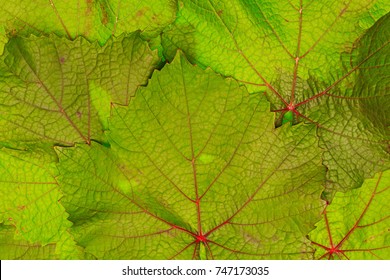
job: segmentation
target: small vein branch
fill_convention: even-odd
[[[193,136],[191,117],[188,99],[186,87],[186,83],[184,75],[184,70],[182,67],[182,79],[184,96],[185,96],[187,115],[187,122],[189,131],[189,135],[191,151],[191,165],[193,172],[193,176],[195,192],[196,200],[195,199],[197,214],[198,233],[201,237],[203,235],[202,231],[201,216],[201,211],[199,195],[197,177],[196,161],[194,149]]]
[[[234,37],[231,31],[223,20],[210,1],[209,2],[209,3],[212,8],[214,12],[225,27],[229,34],[238,52],[245,60],[252,69],[259,77],[263,82],[267,88],[268,88],[273,92],[274,92],[277,97],[287,106],[288,104],[278,92],[272,87],[260,73],[254,66],[252,63],[240,48],[237,41]]]
[[[311,243],[324,249],[328,251],[329,250],[331,249],[319,243],[312,241]]]
[[[290,104],[291,106],[294,102],[295,98],[295,93],[297,81],[297,76],[299,65],[300,57],[299,59],[301,45],[302,29],[303,15],[302,0],[300,2],[299,18],[299,25],[297,45],[296,56],[295,60],[295,64],[293,72],[293,80],[291,92]]]
[[[254,109],[251,116],[246,126],[239,143],[237,144],[235,149],[232,154],[229,160],[218,174],[209,185],[204,192],[199,198],[200,199],[202,199],[209,191],[213,185],[217,182],[220,177],[230,165],[234,158],[237,154],[238,149],[240,148],[243,142],[243,140],[250,125],[257,109],[257,106],[255,110]]]
[[[72,36],[71,36],[69,31],[68,30],[61,17],[59,14],[59,13],[53,1],[51,0],[49,0],[49,2],[55,13],[60,22],[66,33],[68,37],[68,39],[72,40]]]
[[[349,3],[340,11],[340,13],[339,14],[334,21],[325,31],[311,47],[300,57],[301,59],[307,56],[319,43],[326,35],[336,24],[337,22],[342,16],[346,11],[348,9]]]
[[[66,118],[69,123],[76,131],[84,141],[89,144],[90,140],[86,137],[83,134],[80,130],[71,119],[68,115],[66,111],[64,109],[62,105],[55,97],[51,92],[47,86],[43,82],[38,75],[33,69],[26,58],[25,57],[24,53],[20,48],[18,43],[17,46],[19,52],[24,59],[32,74],[37,78],[38,82],[43,88],[52,100],[57,106],[59,110],[59,114],[60,113]]]
[[[256,4],[259,10],[259,11],[263,17],[265,21],[270,28],[272,32],[275,36],[281,45],[282,47],[288,55],[292,58],[293,58],[293,56],[289,50],[287,48],[283,42],[280,37],[276,32],[276,31],[269,21],[265,15],[263,11],[264,10],[260,8],[258,2],[255,1]]]
[[[370,58],[380,51],[389,44],[390,41],[388,41],[385,43],[379,48],[369,55],[364,59],[357,65],[328,87],[323,91],[299,103],[295,105],[295,109],[296,108],[309,102],[322,96],[326,94],[337,85],[342,81],[349,76],[354,72],[359,69],[360,69],[361,65],[368,61]]]
[[[360,216],[353,226],[347,233],[344,237],[338,244],[338,245],[335,247],[340,248],[351,235],[358,227],[360,222],[363,218],[372,202],[376,194],[376,191],[381,180],[382,176],[383,173],[380,173],[378,180],[370,198],[370,199],[364,209]]]
[[[146,234],[130,236],[112,235],[103,235],[107,237],[122,238],[133,239],[140,238],[144,238],[157,235],[160,235],[164,233],[167,233],[173,230],[175,228],[171,227],[165,230],[161,230],[156,232]]]
[[[279,168],[282,164],[285,161],[283,160],[279,165],[279,166],[272,171],[266,178],[256,189],[252,195],[246,200],[244,204],[233,213],[230,217],[220,224],[215,227],[205,234],[206,237],[211,234],[211,233],[228,224],[229,224],[232,219],[239,213],[250,203],[260,190],[275,173]]]

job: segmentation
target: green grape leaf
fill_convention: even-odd
[[[82,249],[77,246],[69,231],[72,224],[68,219],[68,215],[63,207],[60,203],[62,196],[56,179],[58,171],[53,161],[53,156],[43,150],[27,151],[19,151],[4,148],[0,150],[0,187],[0,223],[5,227],[1,235],[5,234],[0,243],[0,251],[5,252],[8,250],[8,246],[21,246],[8,255],[4,255],[4,258],[17,258],[20,250],[26,250],[35,247],[41,247],[49,244],[54,245],[54,252],[58,258],[82,258]],[[47,252],[47,254],[40,255],[36,255],[36,258],[51,258],[51,253]],[[10,232],[13,228],[13,237]]]
[[[91,44],[81,38],[71,41],[54,36],[38,38],[14,38],[6,45],[6,49],[0,63],[0,141],[16,144],[20,142],[33,143],[38,142],[65,145],[72,145],[76,142],[90,143],[92,139],[99,141],[103,138],[103,131],[106,127],[110,109],[110,102],[124,103],[132,96],[139,85],[146,84],[148,77],[159,62],[157,53],[150,50],[145,42],[140,39],[138,32],[109,41],[104,49],[95,44]]]
[[[156,51],[152,52],[147,45],[141,38],[139,32],[135,32],[129,35],[120,37],[116,40],[110,40],[99,55],[97,61],[97,67],[95,73],[96,84],[102,90],[109,93],[111,102],[126,105],[128,104],[130,98],[133,97],[138,86],[146,84],[149,77],[154,69],[158,67],[160,60]]]
[[[155,36],[160,33],[163,28],[174,20],[176,11],[176,5],[174,0],[145,1],[133,0],[85,0],[81,1],[77,0],[19,0],[15,1],[2,1],[2,7],[0,11],[0,26],[4,27],[10,35],[28,35],[33,34],[38,35],[54,33],[60,36],[64,36],[71,40],[78,36],[82,36],[92,41],[96,40],[103,45],[112,34],[118,36],[124,33],[129,33],[138,30],[142,30],[148,36]]]
[[[203,67],[210,67],[215,71],[225,76],[231,76],[247,87],[250,92],[266,94],[271,104],[271,108],[277,115],[276,126],[286,122],[285,114],[294,114],[294,123],[304,122],[316,124],[321,147],[325,148],[324,163],[329,170],[327,192],[359,187],[365,178],[372,177],[374,173],[390,167],[390,158],[388,152],[389,132],[388,61],[389,46],[390,8],[389,1],[383,0],[368,1],[363,0],[353,1],[330,0],[324,1],[301,1],[237,0],[229,1],[221,0],[180,0],[178,15],[174,24],[166,29],[162,39],[166,57],[170,59],[178,48],[184,51],[191,61]]]
[[[145,0],[141,1],[137,0],[110,0],[110,8],[113,12],[113,16],[115,19],[112,33],[117,35],[131,31],[140,30],[144,32],[147,37],[153,37],[160,33],[165,27],[173,22],[176,16],[177,5],[176,0]]]
[[[64,197],[62,201],[68,212],[73,223],[71,232],[84,251],[100,259],[311,259],[314,250],[306,236],[319,219],[324,206],[319,198],[325,181],[325,169],[321,162],[322,151],[319,147],[314,125],[304,124],[274,128],[274,114],[269,112],[269,104],[263,96],[251,95],[233,79],[225,79],[209,69],[205,71],[189,63],[184,56],[179,54],[173,62],[154,74],[147,87],[140,88],[128,106],[114,105],[108,133],[111,147],[107,148],[95,143],[90,145],[78,144],[75,148],[57,147],[60,175],[59,180]]]
[[[280,0],[161,0],[157,1],[113,0],[35,0],[3,1],[0,11],[0,259],[362,259],[389,259],[389,211],[388,200],[390,157],[390,101],[389,97],[390,5],[388,0]]]
[[[80,38],[74,41],[68,41],[55,36],[38,38],[32,37],[27,39],[19,38],[13,38],[7,45],[0,63],[0,120],[1,141],[47,142],[59,143],[65,145],[71,145],[75,142],[90,142],[92,137],[99,139],[102,130],[95,110],[91,105],[88,82],[89,75],[95,67],[98,50],[96,43],[93,47],[85,40]]]
[[[11,226],[6,226],[0,223],[0,258],[3,260],[11,259],[14,260],[22,259],[23,260],[38,260],[36,259],[52,260],[59,259],[55,252],[55,245],[50,244],[50,245],[43,246],[39,244],[33,244],[23,240],[14,240],[14,228]]]
[[[361,188],[351,190],[345,193],[338,193],[330,205],[329,204],[323,214],[323,219],[316,225],[317,227],[310,235],[312,242],[317,248],[315,257],[319,259],[383,259],[388,260],[390,256],[390,207],[389,203],[390,197],[390,170],[376,174],[373,179],[366,179]]]

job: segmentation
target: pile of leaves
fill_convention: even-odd
[[[389,142],[390,4],[388,0],[328,0],[324,1],[298,0],[147,0],[143,1],[129,0],[19,0],[1,2],[0,17],[0,259],[390,259],[390,171]]]

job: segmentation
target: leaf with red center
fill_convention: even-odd
[[[127,107],[114,105],[108,135],[112,148],[106,148],[94,143],[90,146],[80,144],[75,148],[58,148],[61,189],[65,195],[63,202],[74,224],[72,231],[78,243],[88,252],[100,259],[196,259],[200,258],[219,259],[299,259],[312,257],[313,249],[306,236],[320,216],[323,206],[319,198],[323,189],[325,170],[321,163],[321,150],[318,146],[314,125],[283,126],[275,130],[273,114],[269,112],[269,104],[263,97],[250,95],[232,79],[225,79],[210,70],[204,71],[197,67],[190,65],[182,55],[178,55],[172,63],[153,75],[146,88],[140,88]]]
[[[290,120],[292,111],[295,123],[300,122],[314,123],[317,127],[321,145],[325,150],[324,163],[328,168],[328,191],[359,187],[366,177],[371,177],[374,173],[390,167],[388,148],[388,115],[389,108],[387,100],[389,63],[387,58],[389,51],[389,15],[390,7],[387,0],[368,1],[364,0],[352,1],[331,0],[317,1],[221,0],[180,0],[177,20],[163,35],[163,43],[166,56],[171,57],[178,48],[184,51],[192,62],[205,67],[209,67],[225,76],[232,76],[247,87],[250,92],[265,93],[271,104],[271,108],[277,115],[276,126],[286,122],[285,113]],[[381,83],[378,87],[373,81]]]
[[[390,207],[389,202],[390,198],[390,170],[376,175],[373,179],[366,179],[361,188],[352,190],[345,193],[338,193],[333,200],[327,207],[323,214],[324,219],[317,224],[317,229],[310,233],[310,238],[316,247],[315,257],[319,259],[384,259],[388,260],[390,256]]]

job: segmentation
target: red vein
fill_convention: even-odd
[[[305,9],[306,9],[310,6],[312,5],[310,4],[314,4],[312,3],[316,1],[314,0],[312,0],[306,4]]]
[[[340,12],[339,14],[334,21],[325,31],[311,47],[300,57],[302,59],[310,53],[318,44],[325,36],[335,25],[337,22],[342,16],[346,11],[350,3],[348,3]]]
[[[52,137],[50,137],[44,134],[39,133],[32,129],[25,127],[18,123],[8,119],[7,122],[11,123],[16,126],[28,131],[33,134],[37,135],[42,138],[45,139],[53,140],[55,142],[59,141],[59,140]],[[73,142],[62,141],[61,143],[69,146],[73,146]]]
[[[57,9],[53,1],[51,0],[49,0],[50,4],[54,11],[61,24],[65,31],[69,39],[72,40],[72,36],[70,34],[61,17],[59,14]]]
[[[348,260],[350,260],[347,255],[345,255],[344,251],[340,251],[341,254]]]
[[[299,103],[295,105],[295,109],[296,108],[311,101],[324,95],[328,93],[327,92],[333,88],[350,75],[354,72],[360,68],[360,66],[366,62],[373,56],[380,51],[389,44],[390,41],[388,41],[385,43],[380,47],[364,59],[357,65],[348,72],[345,74],[331,85],[328,87],[323,91]]]
[[[223,248],[223,249],[234,253],[237,254],[249,255],[256,256],[268,256],[272,254],[262,254],[250,253],[229,248],[223,245],[213,241],[208,241],[211,243],[219,247]]]
[[[309,209],[293,215],[284,216],[271,220],[254,223],[245,223],[229,222],[229,224],[239,226],[243,226],[243,227],[247,226],[250,227],[254,227],[260,225],[266,224],[270,224],[274,222],[289,218],[295,217],[314,210],[319,208],[323,208],[322,207],[321,205],[320,207]],[[258,201],[256,200],[255,200],[253,201]]]
[[[54,216],[53,216],[49,219],[43,220],[42,222],[38,223],[34,223],[34,225],[26,225],[26,228],[22,228],[20,231],[21,234],[25,237],[27,237],[24,235],[30,233],[38,228],[42,227],[44,225],[49,224],[54,220],[60,217],[63,219],[64,212],[60,212],[60,213]],[[32,226],[31,227],[31,228],[28,227]]]
[[[353,140],[358,140],[364,142],[379,144],[384,143],[387,141],[378,142],[367,139],[356,137],[352,137],[332,130],[326,127],[302,114],[297,111],[296,110],[296,114],[299,116],[303,118],[311,123],[315,124],[317,127],[325,130],[336,135]]]
[[[16,44],[18,51],[25,61],[31,72],[37,79],[40,85],[44,88],[46,92],[53,101],[57,106],[59,108],[59,112],[66,118],[69,123],[76,131],[80,136],[85,141],[88,143],[89,139],[86,138],[75,124],[70,118],[64,109],[63,109],[62,105],[54,96],[43,82],[38,75],[33,69],[26,59],[23,52],[20,49],[19,44]]]
[[[273,199],[275,198],[284,196],[290,194],[294,192],[297,192],[304,188],[306,184],[307,184],[317,176],[319,174],[313,173],[313,175],[308,177],[305,181],[302,181],[302,183],[294,188],[292,188],[284,192],[270,196],[264,198],[258,199],[254,199],[254,201],[258,201],[265,200]],[[306,211],[310,211],[313,209],[309,209],[299,213],[305,213]],[[322,205],[317,208],[323,208],[323,206]],[[284,217],[293,217],[289,215]],[[309,160],[306,161],[309,162]]]
[[[327,247],[321,244],[317,243],[313,241],[311,243],[320,247],[328,251],[318,259],[321,259],[329,255],[329,259],[335,252],[337,255],[341,254],[347,259],[349,259],[345,252],[370,252],[375,256],[379,258],[380,257],[372,253],[371,250],[379,250],[389,248],[390,246],[385,246],[377,248],[369,249],[348,249],[342,250],[340,249],[343,245],[349,238],[357,228],[360,228],[379,223],[380,222],[386,219],[390,216],[385,217],[380,220],[368,225],[359,226],[359,224],[368,210],[374,198],[377,193],[376,191],[378,187],[382,177],[382,173],[380,173],[374,189],[369,200],[363,210],[359,217],[354,224],[344,236],[340,242],[335,246],[333,244],[331,232],[330,230],[329,223],[326,213],[326,208],[324,214],[325,221],[330,243],[330,247]]]
[[[246,200],[244,204],[233,213],[230,217],[220,224],[216,226],[205,234],[206,237],[215,231],[224,226],[227,224],[229,224],[231,220],[247,206],[254,198],[260,190],[267,182],[276,172],[284,162],[285,160],[291,153],[295,148],[288,153],[288,154],[280,163],[276,168],[274,168],[272,172],[267,176],[263,182],[261,182],[252,195]]]
[[[118,193],[119,194],[130,201],[132,203],[140,209],[146,214],[154,218],[155,219],[160,221],[176,229],[186,233],[196,238],[198,236],[197,235],[190,231],[182,227],[176,225],[164,219],[157,216],[141,205],[132,198],[127,195],[119,190],[115,187],[100,177],[96,172],[91,172],[90,170],[90,173],[96,177],[96,178],[112,188],[114,192]],[[75,164],[80,166],[80,162],[76,161],[74,158],[67,155],[61,151],[60,151],[62,154],[70,160],[74,162]],[[126,174],[124,173],[122,169],[118,170],[127,178]]]
[[[247,81],[241,80],[236,80],[241,83],[248,84],[256,86],[263,87],[267,85],[265,84],[261,84]]]
[[[125,194],[119,191],[118,189],[114,188],[113,189],[114,191],[120,194],[126,198],[135,205],[141,209],[148,215],[176,229],[187,233],[192,236],[196,238],[196,234],[182,227],[176,225],[170,222],[159,217],[148,210],[144,207],[142,206],[133,199],[129,197]]]
[[[129,90],[132,73],[132,67],[129,67],[128,70],[127,80],[126,87],[126,94],[125,105],[128,106],[129,104]],[[132,44],[130,55],[130,60],[129,65],[131,65],[133,61],[134,51],[134,45]],[[146,98],[143,95],[144,99]]]
[[[204,242],[204,244],[207,248],[209,253],[210,253],[211,260],[214,260],[214,256],[213,256],[211,248],[208,242]]]
[[[232,252],[236,254],[248,255],[255,256],[269,256],[282,254],[287,255],[293,255],[305,253],[311,253],[309,252],[305,252],[287,253],[265,253],[261,254],[257,253],[251,253],[237,250],[229,248],[221,244],[210,240],[209,242],[228,251]]]
[[[155,76],[158,82],[157,85],[159,86],[160,90],[163,94],[167,96],[169,94],[170,90],[168,87],[168,92],[165,91],[165,86],[164,89],[161,85],[160,76]],[[173,108],[180,113],[185,116],[186,114],[186,113],[181,111],[180,108],[179,108],[173,104],[172,103],[170,99],[166,98],[166,100],[171,106]]]
[[[202,199],[208,192],[211,188],[217,181],[219,178],[230,165],[232,161],[236,155],[239,148],[240,148],[244,138],[254,116],[257,109],[258,103],[256,107],[253,111],[251,116],[246,126],[239,143],[237,144],[235,149],[232,154],[232,155],[229,160],[221,170],[218,174],[209,185],[204,192],[199,198],[200,199]]]
[[[386,67],[390,66],[390,63],[386,63],[381,65],[376,65],[364,67],[359,68],[361,69],[365,69],[363,70],[370,69],[376,69],[384,67]]]
[[[328,256],[328,260],[330,260],[332,258],[332,254],[330,252],[326,252],[326,253],[319,257],[319,260],[323,259],[327,256]]]
[[[144,238],[156,235],[161,235],[161,234],[169,232],[175,228],[172,227],[170,228],[165,230],[161,230],[156,232],[145,234],[133,236],[125,236],[115,235],[103,234],[101,235],[107,237],[120,238],[134,239],[139,238]]]
[[[195,157],[197,159],[203,152],[206,148],[209,142],[214,135],[216,131],[218,126],[220,125],[221,121],[222,118],[226,111],[227,102],[228,100],[229,94],[226,94],[225,96],[225,100],[224,107],[221,113],[219,118],[213,128],[213,129],[210,134],[204,145],[200,150]],[[231,82],[229,86],[229,91],[227,92],[231,92],[230,91]]]
[[[190,243],[187,245],[182,249],[174,255],[173,256],[168,258],[170,260],[174,259],[175,258],[181,254],[188,249],[191,245],[196,244],[196,241],[192,241],[194,242]]]
[[[193,137],[191,118],[189,105],[188,100],[186,85],[183,68],[181,66],[182,70],[182,74],[183,92],[185,97],[187,113],[187,122],[189,130],[189,135],[191,151],[191,164],[193,172],[193,177],[195,190],[195,194],[196,198],[195,202],[197,210],[198,235],[203,237],[202,231],[201,216],[201,212],[199,194],[198,190],[197,173],[195,161],[196,161],[194,150]]]
[[[335,248],[334,247],[332,236],[330,229],[329,223],[327,215],[326,208],[324,212],[324,217],[327,231],[330,244],[331,248]]]
[[[319,243],[312,241],[311,242],[311,243],[324,249],[328,251],[330,248],[323,245]]]
[[[273,169],[271,173],[265,178],[263,182],[261,182],[254,192],[246,201],[241,207],[237,209],[237,211],[233,213],[230,217],[220,224],[216,226],[205,234],[206,237],[212,233],[213,232],[226,225],[230,223],[231,220],[251,202],[260,190],[267,182],[279,169],[285,161],[291,154],[295,149],[295,145],[281,161],[279,165]]]
[[[18,184],[27,185],[33,185],[37,184],[42,185],[40,184],[49,185],[55,184],[56,185],[59,183],[55,182],[29,182],[13,181],[0,181],[0,183]]]
[[[368,252],[372,255],[376,257],[377,259],[382,260],[383,260],[383,259],[371,251],[369,250]]]
[[[289,110],[286,108],[282,108],[284,109],[279,109],[271,110],[271,112],[284,112]]]
[[[358,228],[362,228],[371,226],[382,222],[388,219],[389,217],[390,219],[390,215],[387,216],[382,218],[376,221],[369,224],[362,225],[358,225]]]
[[[365,252],[372,251],[381,250],[385,249],[390,248],[390,244],[389,246],[377,247],[378,248],[362,249],[348,249],[342,250],[345,252]]]
[[[376,194],[376,191],[380,181],[381,181],[382,175],[384,173],[380,173],[379,176],[379,177],[373,192],[366,206],[358,219],[353,226],[347,233],[342,240],[338,243],[336,247],[339,248],[344,244],[344,243],[356,229],[367,211],[373,200]]]
[[[215,8],[209,0],[209,3],[212,8],[219,19],[225,27],[229,34],[239,54],[245,59],[248,64],[252,69],[260,78],[264,83],[266,87],[276,94],[277,97],[287,106],[288,104],[283,98],[266,80],[259,72],[254,66],[248,58],[242,51],[239,46],[237,41],[228,27],[221,17],[221,15],[217,12]]]
[[[145,214],[145,212],[141,210],[132,212],[118,211],[105,210],[95,209],[83,206],[78,205],[70,202],[69,201],[65,203],[68,205],[76,206],[79,208],[86,209],[94,212],[101,213],[115,214],[122,215],[134,215]]]
[[[192,161],[184,155],[176,146],[172,141],[171,139],[164,128],[163,127],[157,117],[155,113],[150,106],[146,99],[144,95],[141,95],[143,98],[149,110],[152,114],[155,120],[172,146],[182,157],[183,158],[188,161]]]
[[[292,0],[288,0],[289,3],[291,7],[297,11],[298,11],[298,8],[294,6],[294,4],[290,1]]]
[[[114,27],[112,33],[112,35],[115,35],[116,30],[119,18],[119,13],[121,4],[121,0],[119,0],[118,4],[117,13],[115,16],[115,20]]]
[[[48,190],[40,195],[36,197],[32,200],[25,204],[25,206],[30,205],[31,205],[39,200],[50,193],[55,190],[58,190],[57,187],[53,187],[55,188],[52,188]]]
[[[299,59],[301,44],[302,35],[302,31],[303,13],[302,0],[300,0],[300,8],[298,12],[299,12],[299,27],[297,45],[297,49],[295,55],[295,64],[293,72],[293,81],[292,85],[290,101],[290,105],[293,105],[295,98],[295,93],[297,81],[297,75],[299,66],[299,62],[300,58]]]
[[[264,14],[262,9],[259,7],[259,3],[255,1],[256,6],[258,7],[258,11],[260,12],[267,24],[271,29],[273,33],[281,45],[288,55],[292,58],[294,58],[290,51],[287,48],[279,36],[276,32],[276,31],[270,23],[269,21]]]
[[[60,57],[56,43],[53,40],[53,44],[55,45],[56,55],[57,53],[57,58],[60,63],[59,62],[61,77],[61,95],[59,100],[59,104],[60,103],[62,104],[64,93],[64,81],[63,70],[62,63],[60,61],[61,58]]]
[[[26,100],[20,98],[14,95],[13,94],[13,98],[18,101],[27,105],[35,108],[41,110],[48,111],[46,112],[58,113],[58,109],[52,109],[44,107],[39,106],[33,103],[29,102]],[[36,81],[32,82],[21,79],[23,82],[28,83],[34,84],[38,83]],[[11,93],[12,95],[12,92]]]
[[[42,34],[45,32],[32,25],[26,21],[14,14],[7,10],[3,10],[11,16],[18,20],[30,28],[33,29],[39,33]],[[26,27],[24,25],[21,30],[22,30]]]
[[[87,97],[88,119],[88,139],[87,144],[90,145],[91,143],[91,106],[91,102],[90,97],[91,99],[89,87],[88,76],[87,72],[85,71],[85,82],[87,89]],[[85,63],[83,51],[83,48],[80,47],[80,50],[82,57],[81,59],[85,70],[86,69],[87,69]],[[80,40],[79,42],[81,42]]]
[[[381,97],[386,97],[390,95],[373,96],[354,97],[340,96],[332,94],[326,93],[324,94],[330,97],[338,98],[339,99],[354,100],[358,100],[373,99]]]
[[[132,130],[128,125],[128,124],[119,113],[117,110],[117,113],[122,120],[128,130],[136,141],[138,145],[141,149],[142,151],[152,164],[159,172],[162,176],[170,182],[175,189],[181,193],[186,199],[190,201],[195,202],[195,201],[185,194],[162,170],[157,166],[153,160],[140,143],[141,143],[135,136]],[[124,149],[130,152],[128,149],[123,147],[123,149]]]

